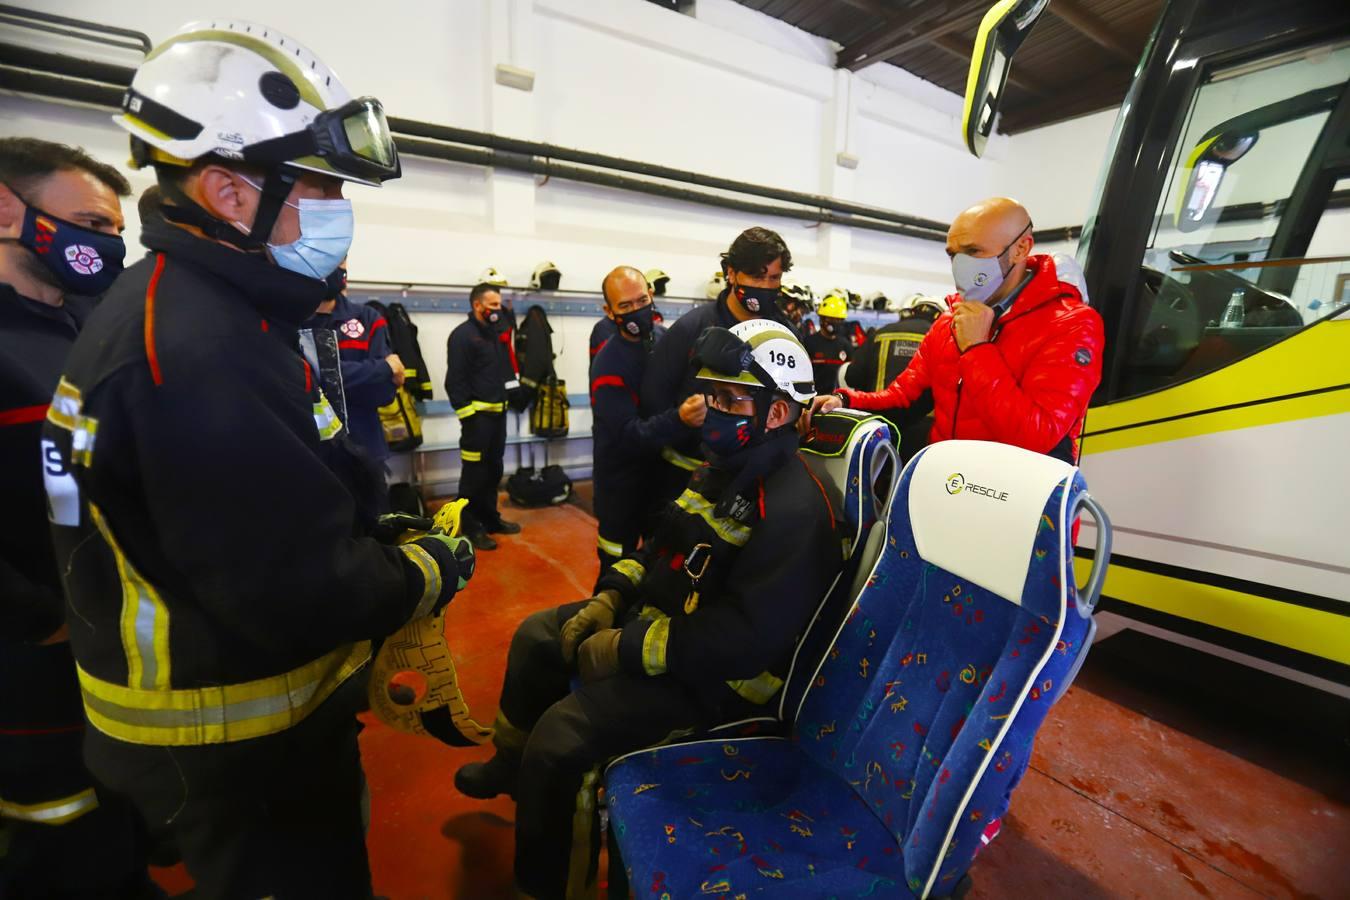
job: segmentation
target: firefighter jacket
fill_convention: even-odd
[[[701,391],[695,378],[698,368],[694,360],[695,345],[700,335],[709,327],[718,326],[729,328],[737,323],[727,304],[725,289],[717,301],[697,306],[677,319],[657,342],[647,366],[639,394],[641,416],[650,417],[679,406],[688,396]],[[663,458],[676,467],[691,472],[703,462],[697,434],[693,433],[669,444],[662,451]]]
[[[811,359],[816,390],[818,394],[828,394],[839,386],[838,376],[841,367],[849,361],[854,349],[852,344],[844,335],[844,328],[842,322],[831,335],[827,336],[822,330],[803,337],[803,344]]]
[[[452,331],[447,341],[447,372],[445,386],[452,407],[461,421],[479,413],[499,414],[505,411],[509,383],[515,380],[514,370],[510,359],[508,346],[491,326],[479,321],[472,313]]]
[[[915,355],[924,336],[931,329],[935,316],[915,314],[906,316],[877,330],[869,341],[856,351],[847,371],[845,379],[848,387],[864,391],[881,391],[904,370]]]
[[[661,448],[697,432],[683,424],[675,406],[648,417],[640,415],[638,390],[652,353],[644,342],[632,341],[617,336],[605,344],[592,364],[591,396],[596,516],[599,521],[601,547],[612,556],[622,555],[622,548],[615,546],[616,540],[626,533],[625,525],[640,526],[653,510],[653,493],[650,488],[653,467],[661,465]]]
[[[842,546],[833,521],[839,501],[815,477],[797,451],[797,436],[790,428],[726,462],[700,467],[691,477],[684,493],[664,511],[651,539],[602,576],[597,588],[618,590],[625,606],[619,660],[626,673],[650,676],[669,674],[712,702],[724,701],[728,687],[752,703],[765,704],[777,694],[788,672],[796,643],[842,565]]]
[[[327,328],[336,332],[341,363],[341,373],[347,413],[347,424],[353,440],[375,461],[382,461],[390,455],[378,409],[393,401],[396,391],[392,370],[386,361],[392,350],[387,319],[377,310],[365,305],[352,303],[344,294],[338,294],[332,311],[317,314],[304,324],[311,328]]]
[[[930,388],[935,406],[931,442],[955,438],[1001,442],[1076,462],[1083,420],[1092,394],[1100,382],[1104,336],[1101,315],[1083,303],[1077,288],[1058,279],[1051,257],[1033,254],[1028,263],[1029,278],[1011,304],[995,321],[990,340],[961,352],[954,337],[950,311],[938,318],[904,371],[882,391],[869,392],[844,389],[837,392],[851,408],[879,411],[907,407]],[[946,298],[949,306],[961,298],[956,294]]]
[[[5,497],[5,511],[0,520],[0,641],[37,642],[54,633],[64,619],[64,605],[56,563],[46,522],[47,514],[39,452],[41,427],[65,360],[83,322],[94,306],[88,298],[70,297],[58,308],[19,295],[10,285],[0,283],[0,494]]]
[[[456,588],[458,567],[449,548],[416,543],[391,548],[362,535],[355,500],[327,459],[341,426],[298,348],[297,331],[323,298],[323,283],[278,268],[265,257],[199,238],[156,217],[145,222],[142,241],[152,252],[122,275],[90,318],[70,354],[42,431],[46,484],[58,564],[66,575],[67,621],[89,723],[116,740],[148,745],[203,745],[278,733],[301,721],[366,661],[373,640],[443,603]]]

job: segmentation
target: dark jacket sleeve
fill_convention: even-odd
[[[4,559],[0,557],[0,639],[17,642],[37,643],[52,635],[64,622],[64,600],[60,593],[49,585],[37,584]]]
[[[665,336],[656,342],[646,368],[640,393],[640,405],[643,412],[656,413],[678,406],[685,398],[679,395],[688,373],[690,356],[693,346],[693,337],[689,336],[690,326],[679,327],[688,320],[682,316],[670,329]]]
[[[390,339],[384,318],[378,318],[371,326],[368,354],[366,359],[342,360],[341,367],[344,390],[349,399],[367,406],[382,406],[391,402],[394,398],[396,390],[391,369],[386,361],[391,352]]]
[[[791,494],[766,499],[766,513],[734,561],[717,598],[707,597],[693,614],[656,622],[637,620],[625,625],[620,648],[621,665],[630,673],[653,675],[667,673],[687,683],[755,678],[788,656],[842,564],[842,553],[824,496],[808,477],[793,478]],[[802,466],[795,458],[787,466]]]
[[[433,564],[415,550],[385,546],[356,534],[354,500],[320,457],[317,428],[309,439],[304,419],[314,428],[309,396],[298,386],[279,381],[277,372],[233,348],[195,348],[191,365],[180,362],[162,384],[149,386],[148,374],[135,367],[117,377],[141,379],[141,389],[107,394],[119,405],[144,397],[135,407],[95,412],[103,424],[126,423],[124,428],[112,428],[95,461],[106,460],[112,470],[97,474],[96,484],[140,483],[148,526],[125,529],[159,545],[147,557],[166,560],[170,571],[145,575],[189,592],[200,615],[246,628],[266,629],[267,639],[329,646],[385,636],[455,590],[458,571],[452,554],[444,547],[429,549]],[[248,612],[265,612],[265,622],[241,622],[241,597],[257,606]],[[303,362],[295,358],[295,379],[303,386]],[[220,386],[203,403],[202,383]],[[120,524],[109,519],[115,534]]]
[[[603,429],[615,446],[630,451],[633,456],[645,456],[656,452],[686,432],[686,427],[680,419],[677,408],[671,408],[646,418],[640,417],[637,393],[626,382],[622,376],[597,374],[592,383],[592,408],[596,429]]]
[[[475,361],[472,357],[472,342],[465,328],[461,326],[452,331],[447,343],[447,371],[445,385],[448,398],[452,407],[456,412],[469,406],[472,400],[470,373]]]

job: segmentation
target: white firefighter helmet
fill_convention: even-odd
[[[916,292],[899,304],[899,311],[902,316],[929,315],[935,318],[943,313],[946,309],[945,304],[939,299]]]
[[[194,22],[153,49],[136,71],[114,121],[132,135],[133,162],[185,165],[206,155],[247,162],[271,170],[282,166],[317,172],[372,186],[400,175],[398,155],[379,100],[369,97],[353,99],[334,72],[304,46],[272,28],[235,19]]]
[[[535,290],[554,291],[558,290],[562,273],[552,261],[545,261],[540,263],[535,267],[530,284],[531,289]]]
[[[808,308],[812,306],[814,300],[814,296],[809,286],[793,282],[783,284],[781,291],[784,297],[788,298],[802,304]]]
[[[705,287],[705,297],[709,300],[717,300],[726,287],[726,280],[724,271],[718,270],[708,281]]]
[[[700,380],[722,382],[772,388],[800,403],[808,403],[815,395],[814,377],[810,357],[797,335],[787,325],[768,319],[756,318],[738,323],[728,330],[748,346],[750,358],[741,360],[740,371],[735,373],[716,371],[705,364],[696,375]]]
[[[670,279],[669,275],[659,268],[655,268],[645,271],[644,276],[650,289],[655,296],[661,296],[665,295],[667,285]]]
[[[478,277],[476,284],[487,284],[496,287],[505,287],[508,283],[505,277],[501,275],[495,267],[487,267]]]

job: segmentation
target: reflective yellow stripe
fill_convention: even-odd
[[[443,584],[439,566],[433,556],[424,548],[410,542],[399,547],[407,559],[417,567],[422,575],[424,587],[421,597],[410,619],[418,619],[428,615],[441,593]]]
[[[625,576],[635,587],[639,586],[645,576],[645,569],[643,565],[636,561],[631,559],[621,559],[612,566],[613,570]]]
[[[72,432],[72,463],[88,469],[92,466],[93,453],[98,425],[98,421],[91,417],[80,415],[76,421],[76,426]]]
[[[125,687],[98,679],[77,666],[86,712],[92,726],[113,738],[136,744],[164,746],[196,746],[244,740],[280,732],[302,721],[370,658],[370,643],[364,642],[343,646],[291,672],[243,683],[177,690],[145,690]]]
[[[479,412],[488,413],[503,413],[507,405],[503,402],[488,402],[475,400],[464,406],[460,407],[454,409],[457,416],[462,420]]]
[[[666,654],[669,637],[670,619],[666,617],[655,620],[644,635],[642,650],[643,666],[646,674],[654,676],[664,673],[666,669]]]
[[[21,804],[0,798],[0,817],[29,822],[53,825],[59,825],[70,821],[98,807],[99,803],[93,788],[87,788],[79,793],[58,799],[31,804]]]
[[[638,615],[639,619],[648,620],[657,620],[669,617],[664,612],[656,607],[648,605],[644,605],[640,610]]]
[[[320,392],[320,401],[313,404],[313,415],[321,440],[330,440],[342,431],[343,426],[341,421],[325,395]]]
[[[1344,664],[1350,664],[1350,617],[1225,588],[1137,570],[1113,560],[1108,569],[1103,593],[1111,598],[1217,627]],[[1075,571],[1080,579],[1086,578],[1093,562],[1075,558]]]
[[[597,545],[600,550],[607,555],[613,557],[622,557],[624,552],[621,544],[608,540],[597,533]]]
[[[750,702],[759,705],[765,704],[775,696],[783,684],[783,680],[766,671],[752,679],[728,681],[728,686],[739,695]]]
[[[461,456],[463,462],[481,462],[482,458],[482,454],[481,451],[472,451],[461,448]]]
[[[79,389],[62,377],[59,382],[47,412],[47,420],[61,427],[72,431],[76,428],[82,405],[82,396]]]
[[[669,447],[664,447],[661,451],[661,458],[671,464],[687,471],[693,471],[697,469],[702,465],[701,461],[684,455],[676,451]]]
[[[567,900],[590,900],[596,896],[596,880],[588,878],[593,858],[597,857],[598,851],[591,845],[600,769],[596,767],[585,773],[576,797],[572,833],[571,847],[565,896]]]
[[[170,686],[169,619],[168,609],[156,590],[129,561],[114,537],[100,509],[90,502],[88,509],[92,520],[113,554],[122,588],[121,634],[127,665],[129,686],[149,690],[164,690]]]
[[[703,519],[721,539],[734,546],[742,546],[748,541],[751,534],[750,527],[736,522],[729,518],[716,517],[713,513],[713,504],[691,489],[686,489],[676,502],[678,507]]]

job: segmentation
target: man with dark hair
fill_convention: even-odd
[[[40,431],[67,355],[94,301],[121,271],[123,217],[119,197],[131,194],[127,180],[115,169],[72,147],[30,138],[0,138],[0,392],[0,493],[5,499],[5,514],[0,520],[0,814],[10,841],[0,877],[0,897],[138,896],[148,893],[144,832],[124,803],[95,788],[80,758],[84,720],[74,662],[66,633],[61,580],[47,527]]]
[[[714,302],[701,305],[680,317],[656,346],[644,374],[640,396],[640,414],[647,418],[678,407],[689,397],[699,393],[692,351],[700,335],[711,326],[728,327],[760,317],[789,324],[780,307],[782,277],[792,266],[791,252],[776,231],[754,226],[739,234],[721,258],[727,285]],[[702,464],[696,436],[686,436],[665,446],[660,453],[666,465],[658,468],[659,475],[652,481],[657,503],[671,502],[681,491],[691,472]]]
[[[650,489],[652,470],[661,465],[659,454],[663,445],[695,434],[705,415],[704,397],[699,393],[686,399],[678,406],[645,418],[640,414],[637,391],[657,340],[652,290],[643,273],[631,266],[620,266],[611,271],[601,284],[607,310],[617,328],[616,335],[606,343],[592,364],[591,396],[594,442],[594,505],[598,526],[597,544],[602,578],[610,566],[637,549],[639,536],[650,531],[651,521],[660,508]]]
[[[498,489],[502,476],[506,434],[505,412],[508,392],[516,380],[506,345],[499,339],[511,326],[502,306],[500,288],[488,283],[479,283],[470,292],[470,316],[450,333],[447,345],[448,364],[445,385],[449,400],[460,422],[461,469],[458,496],[469,501],[463,521],[466,533],[477,550],[496,550],[497,544],[491,534],[519,534],[520,524],[502,519],[497,506]]]

